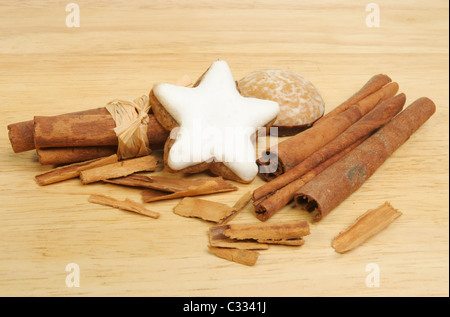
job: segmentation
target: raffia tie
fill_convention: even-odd
[[[141,97],[137,98],[133,101],[115,99],[108,103],[106,107],[116,123],[116,127],[114,130],[118,138],[118,149],[117,153],[120,159],[123,159],[142,156],[150,154],[151,152],[147,135],[147,128],[149,120],[148,116],[148,112],[150,109],[149,98],[146,94]]]

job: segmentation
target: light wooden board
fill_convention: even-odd
[[[80,6],[80,27],[66,27],[66,1],[0,1],[0,164],[0,296],[95,296],[99,295],[178,296],[449,296],[449,290],[449,178],[448,2],[443,0],[417,1],[376,1],[380,9],[380,27],[369,28],[366,24],[366,2],[355,1],[74,1]],[[319,88],[329,111],[357,90],[375,73],[385,73],[398,82],[409,103],[422,96],[430,97],[437,104],[437,112],[357,191],[322,221],[311,225],[311,234],[301,248],[276,246],[262,252],[254,268],[222,260],[207,250],[209,223],[174,215],[172,210],[179,200],[148,204],[148,208],[162,213],[158,220],[88,203],[88,194],[97,193],[140,201],[139,191],[105,184],[82,186],[77,179],[41,188],[34,182],[34,175],[50,168],[40,166],[33,151],[17,154],[11,151],[6,128],[8,124],[30,119],[35,115],[52,115],[99,107],[116,98],[133,98],[148,93],[154,82],[173,81],[185,73],[196,79],[216,59],[226,59],[237,79],[256,69],[283,68],[301,73]],[[337,254],[330,246],[333,238],[363,212],[381,205],[387,200],[404,214],[390,227],[357,249],[347,254]],[[269,221],[311,220],[311,215],[289,204]],[[236,192],[212,195],[206,198],[232,205],[243,193],[264,183],[258,179]],[[66,266],[71,263],[79,265],[80,287],[68,287]],[[234,221],[257,221],[249,205]],[[371,262],[379,269],[379,287],[368,287],[373,272]]]

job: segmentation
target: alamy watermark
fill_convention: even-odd
[[[366,266],[366,272],[369,272],[366,277],[365,282],[366,286],[370,288],[374,288],[380,287],[380,269],[377,263],[368,263]]]
[[[365,10],[370,13],[366,16],[366,26],[370,28],[374,28],[372,27],[379,28],[380,26],[380,8],[378,4],[376,3],[369,3],[368,5],[367,3]]]
[[[184,164],[217,161],[225,163],[235,162],[236,163],[254,163],[258,156],[262,163],[277,167],[276,157],[268,156],[265,151],[267,148],[276,149],[277,143],[272,142],[273,138],[266,138],[267,128],[263,127],[258,128],[239,126],[218,127],[212,126],[203,126],[200,120],[194,123],[191,128],[179,127],[175,128],[171,131],[170,138],[178,140],[170,150],[171,155],[170,157],[171,163],[181,166]],[[272,126],[269,130],[271,136],[277,136],[278,132],[278,128]]]
[[[66,276],[65,282],[66,286],[70,288],[75,287],[80,287],[80,269],[78,264],[76,263],[68,263],[66,266],[65,271],[70,273]]]
[[[70,3],[66,5],[65,11],[70,13],[66,16],[65,24],[66,23],[67,28],[80,27],[80,9],[78,4],[74,3]]]

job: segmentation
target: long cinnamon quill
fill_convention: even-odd
[[[345,101],[334,109],[317,120],[314,124],[318,124],[321,122],[346,110],[366,97],[374,93],[392,81],[390,77],[384,74],[378,74],[370,78],[368,82],[358,91]]]
[[[261,176],[267,180],[270,180],[286,172],[294,167],[313,153],[338,136],[381,102],[394,96],[398,90],[398,83],[392,82],[380,89],[362,99],[344,111],[327,119],[300,133],[284,141],[277,144],[276,147],[269,149],[268,154],[264,155],[257,161],[260,167]],[[272,165],[274,161],[276,166]]]
[[[48,117],[38,116],[34,117],[34,143],[37,148],[60,147],[74,147],[97,146],[112,146],[118,144],[118,139],[114,131],[116,125],[111,115],[107,114],[103,115],[99,114],[93,115],[69,115]],[[147,136],[149,140],[149,144],[155,144],[164,143],[168,136],[168,132],[161,126],[153,115],[149,115],[149,121],[147,131]]]
[[[289,183],[295,180],[321,163],[335,155],[351,145],[360,139],[368,135],[381,126],[389,121],[402,110],[406,100],[406,96],[402,93],[381,103],[337,137],[324,146],[287,172],[274,179],[255,190],[253,194],[253,199],[257,200],[285,186]]]
[[[268,219],[293,199],[296,192],[304,185],[324,170],[336,162],[347,153],[357,146],[375,130],[389,121],[402,110],[406,100],[405,94],[400,94],[383,102],[376,107],[336,138],[314,153],[292,169],[260,187],[254,191],[253,196],[255,210],[257,218],[263,221]]]
[[[350,146],[325,161],[297,179],[289,183],[285,186],[257,200],[255,200],[253,204],[255,209],[256,216],[259,220],[264,221],[268,220],[271,217],[278,211],[286,205],[292,200],[299,189],[327,168],[336,162],[361,143],[365,139],[361,139]]]
[[[341,203],[361,186],[386,160],[389,156],[405,142],[406,142],[413,133],[434,114],[436,107],[434,103],[429,99],[424,97],[415,101],[383,127],[361,144],[337,162],[328,168],[300,189],[296,194],[294,199],[297,205],[301,205],[306,203],[305,208],[309,211],[317,211],[314,220],[319,221]]]
[[[12,148],[15,153],[18,153],[35,149],[34,136],[34,120],[27,120],[29,121],[24,121],[10,124],[7,126],[10,143]],[[98,108],[64,114],[59,116],[72,115],[88,115],[109,114],[105,107],[101,107],[103,108]]]

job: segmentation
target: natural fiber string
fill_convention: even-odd
[[[146,94],[141,97],[137,98],[133,101],[121,100],[116,99],[108,103],[106,107],[116,123],[116,127],[114,130],[118,138],[118,151],[117,153],[120,159],[123,159],[142,156],[150,154],[151,152],[147,135],[147,126],[149,121],[148,112],[150,109],[149,98]]]

